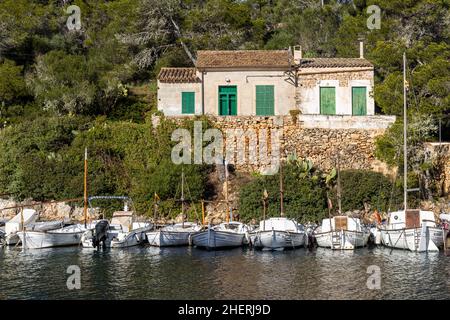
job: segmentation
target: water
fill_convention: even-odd
[[[425,254],[384,248],[362,249],[351,252],[333,251],[319,248],[313,251],[302,249],[279,252],[262,252],[242,248],[220,251],[206,251],[193,248],[173,248],[135,247],[121,250],[117,249],[102,252],[74,247],[33,250],[23,253],[20,248],[0,248],[0,299],[450,299],[450,257],[445,257],[442,252]],[[78,265],[81,270],[81,290],[68,290],[66,283],[69,276],[66,272],[69,265]],[[377,265],[381,271],[381,290],[370,290],[367,286],[367,267]]]

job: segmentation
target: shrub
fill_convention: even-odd
[[[285,216],[297,219],[299,222],[314,221],[319,221],[325,216],[327,211],[326,194],[325,187],[322,181],[315,176],[304,176],[300,177],[302,170],[297,166],[289,164],[283,167],[284,202]],[[268,200],[267,217],[275,217],[280,215],[279,174],[269,176],[261,176],[256,178],[251,182],[240,189],[239,212],[242,221],[247,221],[254,219],[258,220],[263,218],[263,204],[262,200],[264,189],[266,189],[269,196]]]
[[[366,170],[345,170],[340,173],[342,193],[341,195],[342,209],[344,211],[364,209],[364,203],[370,204],[372,209],[376,209],[380,211],[387,211],[390,205],[401,204],[401,194],[400,190],[397,186],[393,186],[392,180],[380,173]],[[336,195],[336,188],[333,192],[334,203],[336,203],[335,207],[337,208]]]

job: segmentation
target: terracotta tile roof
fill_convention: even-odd
[[[197,68],[274,68],[289,69],[291,62],[291,54],[286,50],[240,50],[236,51],[197,51]]]
[[[162,68],[158,76],[158,81],[165,83],[195,83],[200,82],[200,79],[197,77],[195,68]]]
[[[363,67],[374,68],[373,64],[369,61],[365,59],[357,58],[302,58],[299,65],[303,68],[333,68],[356,67]]]

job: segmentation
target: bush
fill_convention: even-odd
[[[31,198],[37,200],[58,200],[83,197],[84,155],[84,148],[88,147],[88,195],[127,195],[131,197],[138,212],[153,215],[153,197],[156,192],[163,201],[180,197],[180,183],[182,166],[174,164],[171,160],[171,151],[174,144],[171,140],[171,133],[176,126],[173,122],[163,119],[160,125],[154,129],[150,123],[139,124],[119,121],[109,122],[102,116],[94,121],[90,118],[64,116],[60,117],[42,118],[34,121],[25,121],[17,125],[6,128],[0,132],[0,193],[13,193],[17,199]],[[202,165],[184,165],[186,180],[186,199],[198,201],[204,196],[208,169]],[[192,119],[183,124],[188,129],[192,128]],[[179,201],[176,206],[180,207]]]
[[[283,167],[284,201],[285,216],[296,219],[300,222],[313,221],[319,221],[324,218],[327,212],[326,191],[323,181],[316,176],[305,176],[299,177],[302,173],[302,169],[294,165],[287,165]],[[261,220],[263,215],[263,204],[262,199],[265,188],[269,194],[268,203],[267,217],[273,217],[280,216],[279,174],[276,175],[256,177],[252,182],[242,187],[240,192],[239,213],[242,221],[248,221],[252,219]]]
[[[390,206],[394,206],[402,203],[401,191],[397,186],[393,186],[393,182],[387,177],[380,173],[366,170],[345,170],[340,173],[342,193],[341,195],[342,209],[344,211],[364,209],[364,203],[370,204],[372,209],[376,209],[380,211],[387,211]],[[333,190],[333,195],[335,206],[337,209],[336,194],[336,189]]]

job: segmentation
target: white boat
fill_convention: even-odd
[[[105,237],[102,239],[98,233],[103,231],[96,228],[97,223],[92,226],[82,234],[81,241],[83,248],[92,248],[97,247],[101,241],[104,248],[124,248],[138,245],[146,241],[146,232],[152,229],[153,225],[151,223],[143,222],[133,222],[133,211],[118,211],[113,213],[113,217],[110,224],[107,220],[101,220],[107,222],[104,232]],[[93,241],[96,237],[99,241]]]
[[[163,227],[161,229],[153,231],[148,231],[146,235],[148,242],[151,246],[157,246],[161,247],[168,246],[185,246],[189,245],[191,235],[193,235],[201,230],[202,226],[192,222],[185,222],[183,223],[179,223]]]
[[[27,208],[22,210],[24,211],[15,216],[10,220],[5,223],[5,241],[7,245],[16,245],[20,240],[16,232],[20,231],[28,225],[35,222],[38,218],[38,214],[36,210]]]
[[[420,252],[429,251],[437,251],[444,245],[444,229],[438,226],[435,220],[434,213],[430,211],[416,210],[407,209],[406,212],[404,210],[389,213],[387,224],[379,226],[381,236],[381,240],[384,245],[391,248],[404,249]]]
[[[322,220],[322,224],[314,230],[313,234],[319,247],[322,247],[340,250],[352,250],[356,248],[366,246],[370,235],[370,233],[361,226],[360,219],[346,216],[336,216],[331,218]]]
[[[407,66],[406,55],[404,52],[403,59],[403,131],[403,153],[404,157],[403,170],[403,189],[404,194],[403,205],[403,210],[389,213],[387,224],[379,226],[381,240],[384,245],[392,248],[405,249],[418,252],[438,251],[444,242],[444,228],[438,227],[433,212],[408,208],[408,192],[418,190],[416,189],[408,189],[408,162],[407,133],[407,104],[406,71]]]
[[[86,230],[84,224],[76,224],[57,229],[46,231],[20,231],[17,233],[20,239],[23,249],[36,249],[53,247],[68,246],[79,245],[81,241],[81,236]]]
[[[197,247],[209,249],[224,248],[238,247],[242,246],[248,242],[248,237],[249,227],[242,223],[233,221],[231,222],[226,222],[215,226],[211,226],[206,230],[196,233],[191,236],[192,244]]]
[[[251,244],[257,249],[270,250],[282,250],[286,248],[295,248],[307,245],[307,235],[303,226],[295,221],[295,220],[284,217],[278,217],[274,218],[271,218],[261,221],[258,229],[250,233]]]

